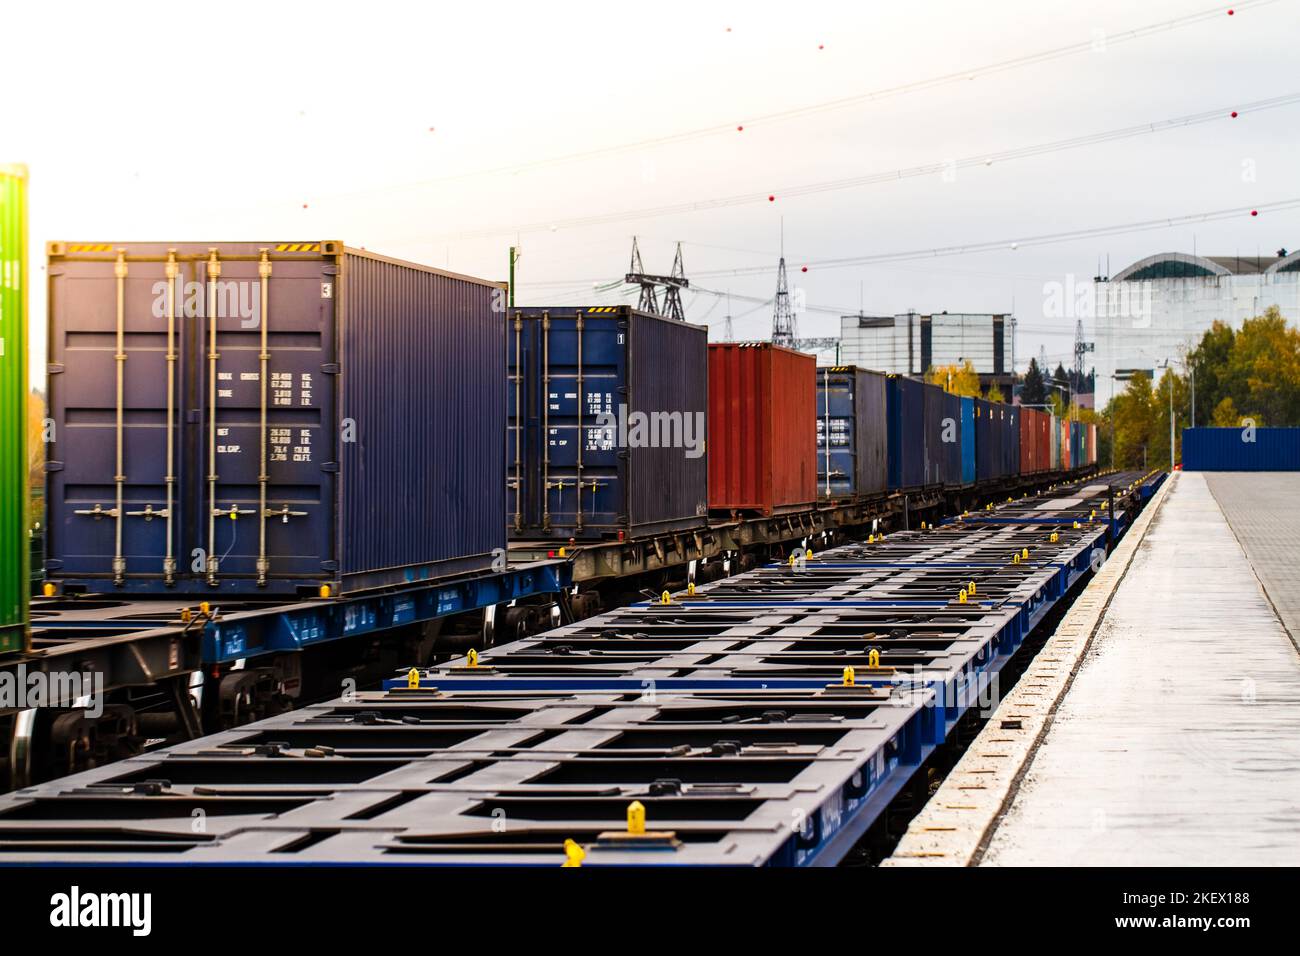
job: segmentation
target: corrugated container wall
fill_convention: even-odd
[[[886,375],[851,366],[842,366],[817,370],[817,432],[818,496],[829,499],[880,494],[887,490]]]
[[[961,478],[962,484],[968,486],[974,484],[977,476],[976,463],[975,398],[970,397],[961,397]]]
[[[47,575],[71,590],[259,594],[316,594],[324,584],[336,593],[400,585],[485,569],[504,548],[505,327],[502,286],[348,248],[337,242],[278,243],[52,243],[49,252],[49,403],[57,440],[49,446]]]
[[[923,384],[924,443],[925,477],[924,484],[928,486],[944,484],[943,464],[944,459],[942,439],[944,410],[944,391],[935,385]]]
[[[1005,437],[1003,461],[1004,475],[1013,476],[1019,474],[1020,462],[1020,430],[1019,426],[1020,410],[1015,406],[1000,404],[999,410]]]
[[[962,484],[962,464],[961,423],[962,405],[960,396],[954,394],[942,393],[943,416],[939,436],[939,448],[941,452],[942,468],[942,481],[945,486],[958,487]]]
[[[0,654],[26,648],[30,582],[29,516],[27,434],[28,369],[27,258],[26,168],[15,166],[0,166]]]
[[[765,343],[715,343],[709,345],[709,434],[708,463],[710,508],[725,511],[755,511],[766,514],[812,503],[817,499],[816,398],[816,361],[813,356]]]
[[[508,529],[517,538],[597,539],[623,534],[633,537],[703,527],[707,520],[706,416],[707,412],[707,329],[619,306],[523,308],[512,310],[508,329],[510,387],[506,444]]]
[[[1062,471],[1061,446],[1061,435],[1059,421],[1055,415],[1050,415],[1050,451],[1051,471]]]
[[[925,387],[921,382],[898,375],[889,375],[887,382],[887,397],[889,486],[890,490],[905,490],[923,487],[926,482],[925,418]]]
[[[1300,471],[1300,428],[1290,427],[1228,428],[1197,427],[1182,430],[1182,461],[1184,470],[1195,471]]]
[[[1058,424],[1060,439],[1060,448],[1061,466],[1062,470],[1067,472],[1072,470],[1072,455],[1070,437],[1070,423],[1068,419],[1059,419]]]

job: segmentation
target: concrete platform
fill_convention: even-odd
[[[1115,590],[1082,663],[1000,815],[973,860],[981,865],[1295,865],[1300,862],[1300,655],[1283,621],[1294,627],[1300,616],[1300,495],[1300,475],[1183,473],[1178,475]]]

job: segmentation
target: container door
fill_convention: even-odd
[[[817,441],[818,496],[832,498],[856,494],[857,463],[854,373],[820,368],[818,375],[816,437]]]
[[[315,256],[274,258],[253,253],[223,257],[219,249],[197,264],[204,305],[202,318],[193,324],[197,367],[190,398],[198,412],[196,484],[201,498],[187,551],[197,566],[201,560],[206,586],[247,588],[250,578],[260,587],[283,591],[334,577],[338,569],[333,549],[337,465],[336,444],[336,266]]]
[[[185,372],[184,338],[191,322],[184,316],[184,302],[167,291],[185,285],[186,265],[157,255],[133,256],[108,245],[52,245],[49,267],[49,420],[54,424],[47,452],[47,567],[51,576],[89,579],[97,589],[155,589],[173,585],[187,570],[180,543],[186,505],[181,492],[188,474],[181,456],[183,426],[179,384]]]
[[[541,386],[542,450],[539,524],[545,534],[563,533],[578,537],[611,533],[625,527],[626,446],[644,438],[649,425],[628,418],[626,406],[628,324],[622,316],[585,312],[566,316],[545,315],[537,320],[539,381]],[[607,427],[602,415],[615,417],[617,424]]]

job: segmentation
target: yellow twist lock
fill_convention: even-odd
[[[851,666],[847,666],[843,669],[842,678],[842,686],[854,686],[855,682],[855,669]]]
[[[812,549],[807,549],[804,556],[806,561],[812,561],[814,557]]]
[[[44,583],[42,590],[43,594],[46,598],[55,596],[56,590],[55,586],[51,583]]]
[[[958,600],[959,603],[963,604],[967,603],[968,597],[968,591],[964,588],[959,591]]]
[[[927,529],[927,525],[925,521],[921,521],[921,530],[925,530]]]
[[[696,592],[696,587],[694,582],[688,582],[688,595],[694,596]]]
[[[1022,555],[1021,553],[1022,560],[1028,560],[1029,556],[1029,551],[1027,547],[1022,549]]]
[[[566,861],[562,864],[562,868],[580,867],[581,866],[586,854],[580,845],[571,839],[566,839],[563,846]]]
[[[407,678],[408,680],[408,689],[418,689],[420,685],[420,674],[417,668],[412,667],[408,672]]]
[[[563,558],[567,557],[566,548],[562,546],[558,550],[557,554],[559,558]]]
[[[1073,523],[1073,527],[1076,531],[1080,528],[1080,524],[1078,521],[1074,521]]]
[[[1020,564],[1020,556],[1018,552],[1014,552],[1013,555],[1013,559],[1012,564]]]
[[[646,809],[640,801],[634,801],[628,806],[627,815],[627,825],[628,833],[632,835],[644,835],[646,831]]]
[[[662,592],[661,599],[661,604],[667,605],[671,603],[671,597],[669,592],[666,590]]]
[[[880,667],[880,651],[874,648],[868,652],[868,666],[871,668],[876,668]]]
[[[467,666],[471,668],[477,668],[479,665],[479,655],[476,649],[470,649],[467,655]]]
[[[973,580],[968,583],[967,590],[970,595],[973,596],[977,593],[976,583]]]
[[[320,598],[327,599],[331,597],[332,591],[330,585],[326,584],[319,587],[319,594]]]
[[[206,616],[210,615],[211,610],[209,602],[201,602],[199,606],[199,611],[202,615]]]

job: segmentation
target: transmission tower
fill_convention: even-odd
[[[685,276],[682,252],[682,244],[678,241],[673,265],[668,281],[664,283],[665,289],[663,314],[675,320],[685,322],[684,308],[681,299],[681,290],[689,287],[689,283]]]
[[[797,335],[797,324],[795,315],[791,305],[788,286],[785,260],[783,254],[779,260],[778,277],[773,316],[772,343],[792,348]]]
[[[1076,323],[1076,332],[1073,352],[1074,356],[1073,371],[1074,380],[1071,386],[1072,394],[1083,389],[1083,373],[1084,359],[1087,354],[1093,352],[1095,348],[1095,342],[1084,341],[1083,324],[1080,318]]]
[[[630,266],[624,280],[629,284],[639,285],[641,290],[638,305],[639,310],[665,316],[680,321],[686,321],[680,294],[683,289],[689,288],[689,282],[685,277],[681,243],[677,244],[676,254],[671,274],[666,276],[645,273],[636,237],[634,237]],[[662,308],[660,304],[659,291],[662,287],[664,294]]]
[[[641,289],[638,305],[638,310],[659,315],[659,308],[657,286],[652,277],[646,274],[644,268],[637,240],[634,235],[629,271],[624,280],[630,284],[639,284]]]

